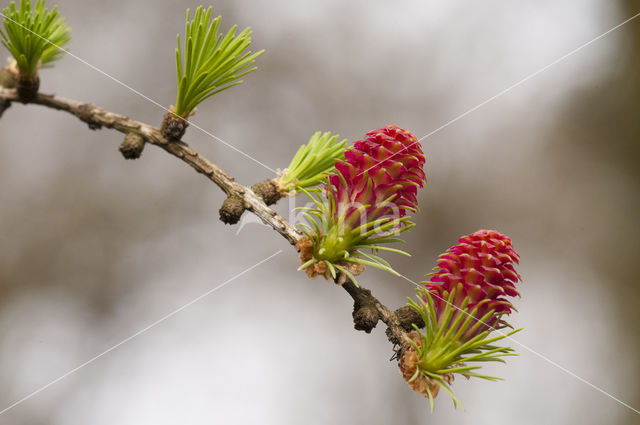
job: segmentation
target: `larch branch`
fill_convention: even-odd
[[[91,129],[108,128],[116,130],[126,135],[131,133],[139,135],[147,143],[158,146],[188,164],[198,172],[203,174],[222,189],[227,195],[236,197],[242,201],[245,208],[255,214],[266,224],[278,231],[290,244],[295,245],[302,234],[267,205],[250,189],[239,183],[231,176],[219,167],[208,160],[183,142],[168,141],[163,135],[160,129],[155,127],[106,110],[96,105],[63,98],[53,95],[39,93],[35,98],[28,100],[21,99],[16,89],[0,88],[0,101],[32,103],[67,112],[86,122]]]
[[[36,104],[70,113],[87,124],[91,129],[110,128],[125,134],[125,143],[120,147],[125,157],[130,153],[132,141],[141,141],[157,146],[186,163],[213,182],[223,190],[229,199],[233,199],[240,203],[239,206],[250,211],[275,230],[294,247],[303,235],[283,217],[267,206],[263,198],[259,196],[251,189],[237,182],[233,177],[198,153],[182,141],[170,141],[162,134],[161,129],[106,110],[98,106],[49,94],[39,93],[32,98],[24,98],[19,95],[16,89],[0,87],[0,115],[13,102],[28,104]],[[388,326],[387,335],[392,343],[400,344],[413,323],[419,324],[418,319],[403,308],[395,312],[390,310],[365,288],[356,286],[353,282],[349,281],[341,285],[354,301],[353,319],[355,328],[369,333],[380,320]]]

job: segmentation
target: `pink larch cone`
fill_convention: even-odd
[[[425,286],[433,296],[437,316],[444,311],[444,306],[452,290],[458,289],[452,303],[456,306],[460,306],[465,298],[469,296],[468,312],[478,307],[475,317],[480,319],[493,309],[494,313],[471,333],[464,336],[466,340],[489,328],[499,326],[501,315],[510,314],[514,306],[503,296],[520,296],[514,285],[521,279],[513,265],[519,263],[519,255],[515,252],[510,238],[496,231],[490,230],[480,230],[459,239],[459,244],[448,249],[446,253],[440,255],[435,271]]]
[[[334,200],[333,220],[337,222],[342,215],[347,225],[353,228],[366,222],[371,222],[381,217],[392,215],[403,217],[407,211],[415,211],[417,207],[417,189],[424,185],[426,178],[423,169],[425,158],[420,143],[410,132],[393,125],[370,131],[363,139],[356,142],[345,154],[345,160],[336,164],[337,173],[330,177],[326,195]],[[379,205],[384,201],[389,199],[392,195],[396,195],[388,205]],[[366,205],[366,209],[357,209]]]
[[[326,200],[318,191],[312,196],[316,209],[308,209],[307,217],[311,225],[303,224],[308,230],[303,230],[306,236],[297,246],[301,253],[301,269],[305,269],[311,277],[321,274],[332,278],[338,283],[344,283],[348,278],[355,283],[355,276],[361,272],[364,266],[370,266],[396,274],[387,261],[377,256],[378,250],[385,250],[384,244],[401,241],[395,236],[414,227],[407,213],[417,209],[417,189],[425,184],[425,174],[422,168],[426,160],[418,141],[409,131],[390,125],[370,132],[346,151],[344,160],[336,163],[335,168],[326,180],[325,187]],[[401,250],[386,248],[397,253],[408,255]],[[371,249],[371,254],[362,252]]]

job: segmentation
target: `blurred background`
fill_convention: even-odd
[[[263,424],[482,423],[505,424],[638,424],[639,415],[515,343],[520,356],[486,370],[507,380],[499,383],[458,379],[452,387],[467,410],[454,410],[446,394],[436,399],[436,413],[430,415],[427,400],[410,390],[399,374],[381,324],[370,336],[352,329],[352,302],[345,292],[322,279],[308,280],[298,268],[297,254],[274,232],[250,219],[240,231],[217,220],[223,192],[181,162],[150,145],[138,161],[124,161],[117,149],[122,135],[108,130],[93,132],[71,115],[35,106],[12,105],[0,123],[0,411],[276,252],[284,251],[201,300],[0,415],[1,424]],[[496,229],[510,236],[523,260],[519,269],[524,279],[511,323],[525,329],[515,339],[630,405],[640,409],[639,329],[640,175],[640,17],[424,140],[428,184],[421,193],[417,227],[406,235],[406,248],[414,257],[386,256],[398,270],[417,283],[433,267],[436,257],[460,236],[482,228]],[[212,5],[227,29],[233,23],[254,28],[254,48],[267,50],[246,82],[200,106],[193,122],[273,168],[284,168],[298,147],[316,130],[329,130],[355,141],[369,130],[395,122],[420,138],[640,11],[638,1],[553,0],[519,1],[242,1],[221,0]],[[167,107],[175,100],[174,35],[183,31],[185,9],[199,3],[163,0],[60,0],[57,4],[73,29],[72,52]],[[90,102],[158,126],[164,111],[68,56],[53,69],[42,71],[42,91]],[[273,177],[273,173],[192,127],[184,140],[246,184]],[[359,280],[389,306],[397,309],[415,290],[410,282],[370,269]],[[276,208],[285,215],[291,206],[284,200]]]

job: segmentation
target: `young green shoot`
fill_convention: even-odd
[[[59,49],[71,40],[70,27],[66,25],[64,18],[59,13],[56,5],[49,11],[45,6],[45,0],[37,0],[33,8],[30,0],[21,0],[18,8],[13,0],[9,6],[3,9],[3,24],[4,30],[0,29],[1,42],[10,52],[14,59],[20,75],[24,79],[31,79],[36,77],[40,67],[48,67],[65,53]]]
[[[184,46],[178,34],[177,41],[176,57],[177,77],[177,99],[173,111],[177,116],[187,119],[201,102],[214,95],[242,83],[241,78],[257,69],[254,65],[256,59],[264,50],[253,53],[247,50],[251,43],[251,31],[248,27],[236,35],[237,25],[232,26],[230,30],[223,35],[220,31],[221,16],[212,19],[212,7],[205,9],[201,6],[196,9],[193,19],[190,19],[190,11],[187,9]]]

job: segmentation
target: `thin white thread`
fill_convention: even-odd
[[[60,46],[43,37],[0,12],[0,16],[8,20],[26,30],[55,47],[70,56],[99,73],[103,75],[153,104],[166,112],[171,112],[170,110],[154,100],[102,70]],[[267,169],[276,174],[276,170],[268,166],[262,162],[234,146],[208,131],[189,121],[189,125],[193,127],[214,139]]]
[[[0,416],[4,413],[26,401],[60,381],[95,361],[133,339],[173,316],[226,285],[231,282],[250,271],[268,261],[283,251],[280,250],[241,272],[219,285],[201,295],[159,319],[128,337],[73,369],[72,369],[59,377],[8,406],[0,411]]]
[[[615,26],[603,33],[562,56],[554,61],[522,79],[484,101],[460,115],[454,118],[407,146],[385,159],[385,161],[408,149],[412,146],[433,135],[470,114],[501,96],[531,79],[555,65],[616,30],[638,17],[639,13]],[[383,161],[380,161],[358,174],[359,176],[372,169]]]

